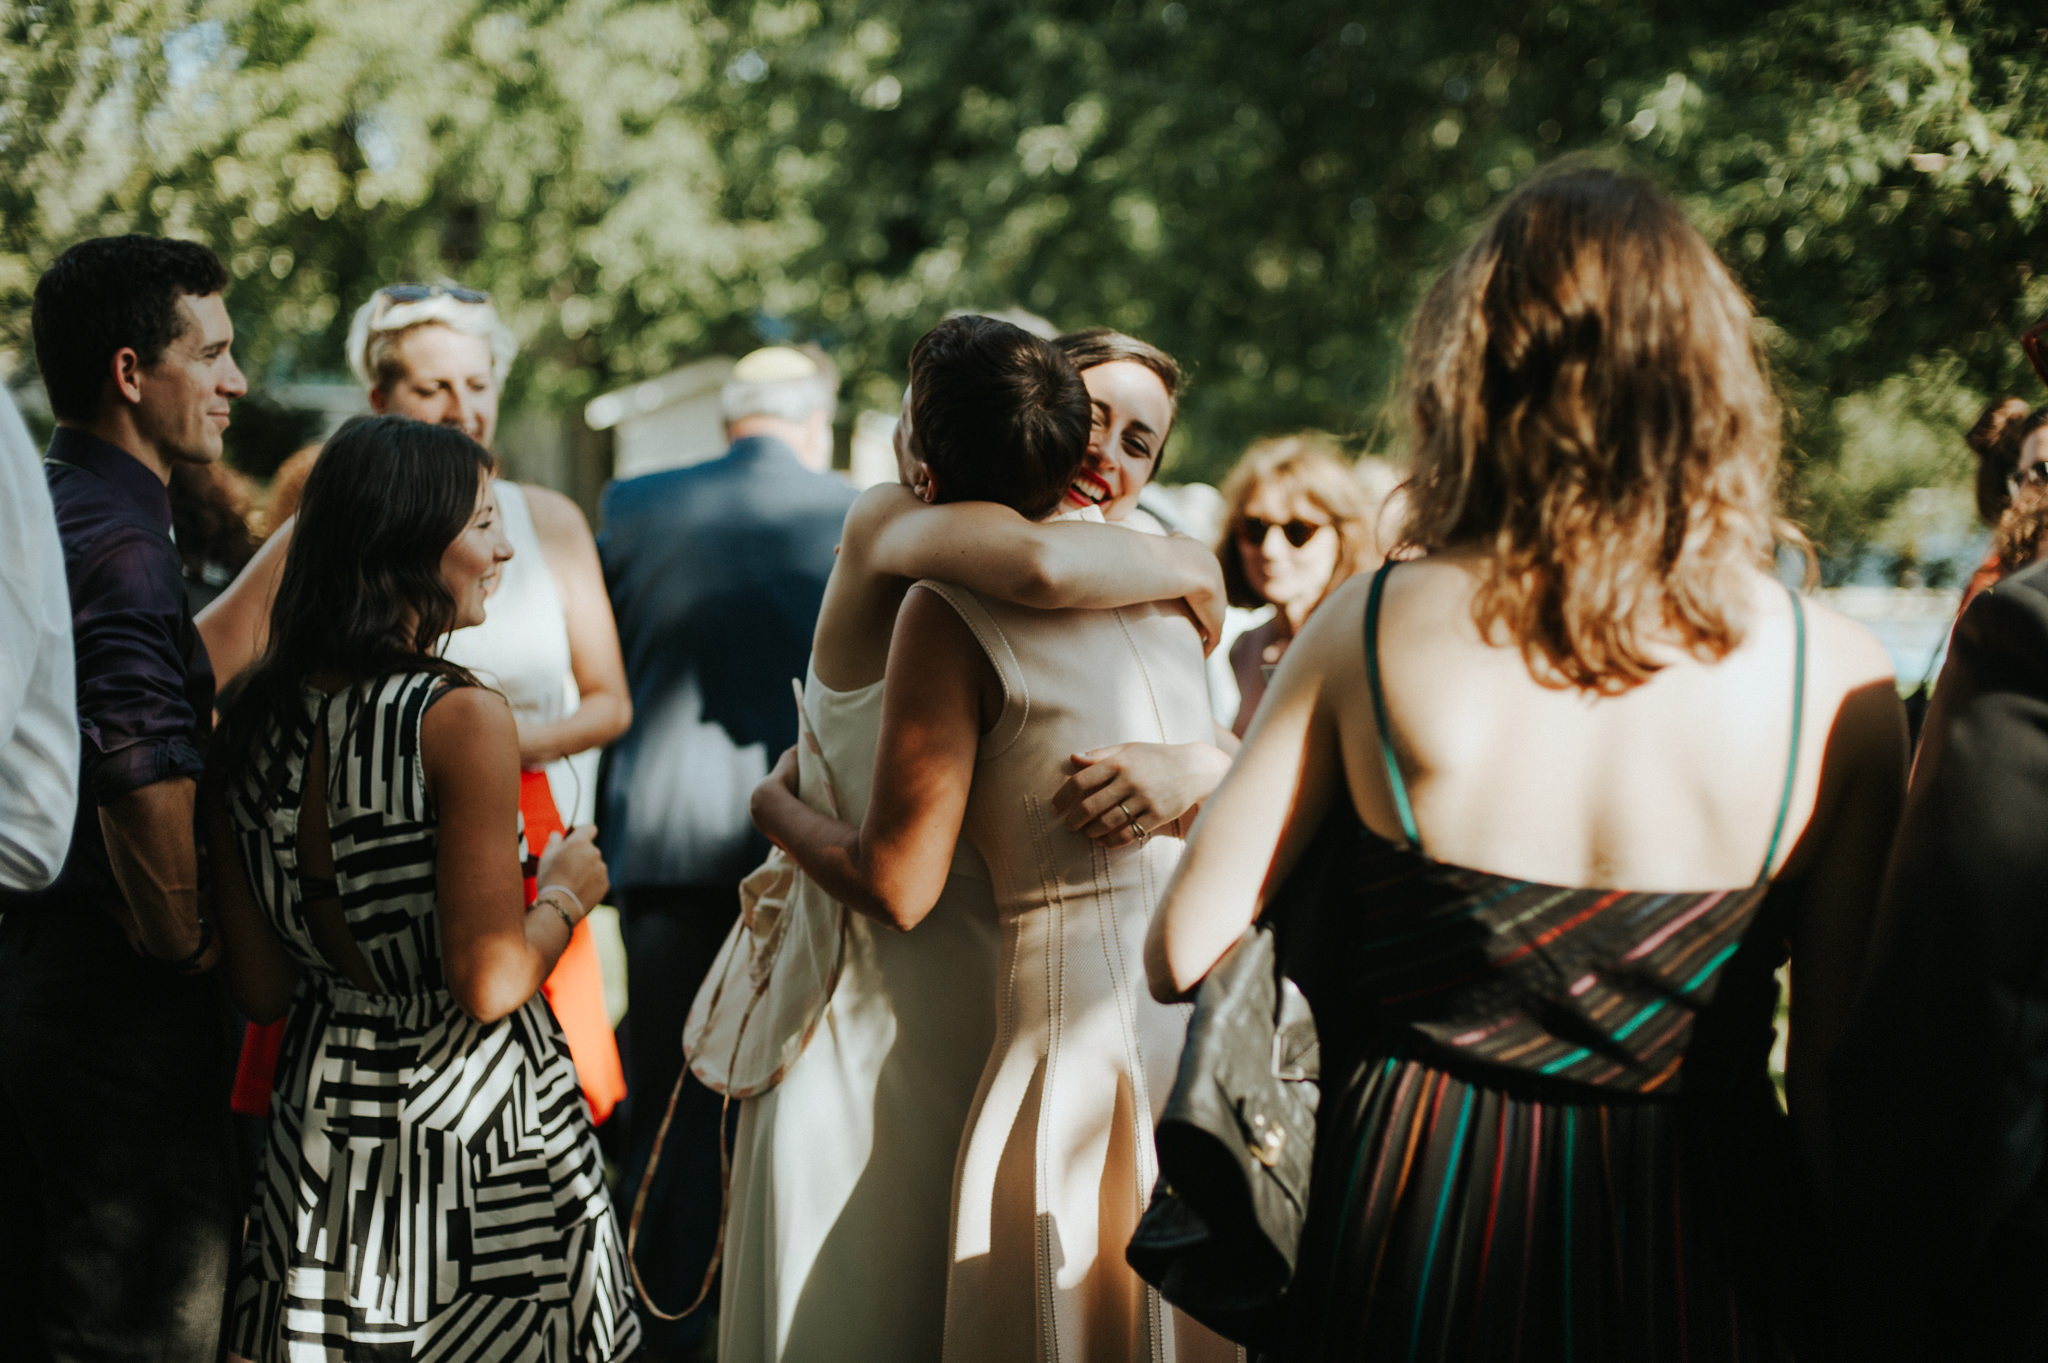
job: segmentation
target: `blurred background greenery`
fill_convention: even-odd
[[[1174,455],[1177,477],[1216,477],[1257,434],[1320,425],[1385,451],[1397,433],[1384,410],[1406,320],[1421,288],[1499,196],[1559,154],[1589,154],[1634,167],[1678,193],[1756,297],[1789,406],[1793,505],[1821,545],[1829,578],[1938,584],[1969,567],[1969,460],[1959,435],[1991,396],[2042,396],[2015,339],[2048,305],[2039,219],[2048,178],[2048,32],[2038,0],[1721,0],[1464,0],[1460,4],[1239,0],[124,0],[0,5],[0,367],[26,378],[28,296],[40,267],[77,237],[133,229],[202,238],[229,260],[243,363],[259,389],[339,376],[348,314],[379,282],[443,276],[492,291],[526,346],[509,399],[517,410],[566,414],[607,389],[771,339],[820,340],[840,361],[854,405],[890,406],[910,342],[948,309],[1023,306],[1065,327],[1104,323],[1143,334],[1187,360],[1194,374]],[[300,436],[283,408],[238,422],[237,458],[256,473]]]

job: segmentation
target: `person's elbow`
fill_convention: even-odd
[[[1014,601],[1018,604],[1037,609],[1054,609],[1066,604],[1072,598],[1074,586],[1058,553],[1054,548],[1034,540],[1026,546],[1016,566]]]
[[[1185,1001],[1200,981],[1199,975],[1188,977],[1177,971],[1164,933],[1156,929],[1148,935],[1144,948],[1143,960],[1149,991],[1154,1000],[1164,1005]]]
[[[603,726],[594,736],[592,747],[605,747],[621,737],[632,727],[633,709],[629,695],[622,689],[611,697]]]
[[[281,966],[275,963],[251,963],[238,960],[234,942],[224,942],[222,965],[228,994],[236,1009],[246,1020],[260,1026],[280,1022],[289,1012],[298,981],[298,972],[287,964]]]
[[[881,925],[906,933],[917,927],[933,909],[939,896],[936,888],[924,885],[915,877],[881,877],[863,888],[859,903],[850,906]]]
[[[451,961],[448,967],[446,984],[451,998],[462,1011],[480,1024],[488,1026],[518,1010],[533,994],[537,985],[512,962],[482,962],[462,963]]]

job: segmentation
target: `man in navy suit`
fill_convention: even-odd
[[[714,461],[613,483],[604,494],[598,544],[625,660],[635,721],[610,752],[599,817],[628,954],[630,1127],[626,1188],[636,1188],[682,1062],[679,1039],[688,1008],[737,912],[737,885],[768,851],[747,814],[751,790],[798,733],[790,680],[804,676],[818,611],[853,488],[830,470],[836,377],[818,357],[776,346],[741,359],[721,396],[730,449]],[[641,1233],[638,1262],[657,1305],[673,1312],[694,1298],[713,1247],[719,1215],[718,1098],[689,1078],[681,1095]],[[700,1317],[650,1331],[649,1344],[665,1354],[689,1350],[702,1328]]]

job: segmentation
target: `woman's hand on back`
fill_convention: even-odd
[[[1181,822],[1215,791],[1233,760],[1217,747],[1202,743],[1170,744],[1135,742],[1105,747],[1074,755],[1071,759],[1078,769],[1053,796],[1052,807],[1068,828],[1114,849],[1138,840],[1140,828],[1148,837],[1156,833],[1185,834]]]
[[[602,900],[609,887],[608,870],[595,844],[595,825],[586,824],[570,831],[565,838],[561,832],[552,833],[540,858],[537,880],[538,886],[560,885],[576,897],[584,913]]]

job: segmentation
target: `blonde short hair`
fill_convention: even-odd
[[[346,345],[346,356],[352,373],[367,388],[385,390],[400,376],[399,352],[406,337],[422,327],[437,325],[487,340],[491,350],[494,381],[502,390],[518,351],[518,342],[487,297],[473,302],[443,290],[448,286],[427,286],[435,290],[422,299],[393,299],[385,289],[374,294],[354,313]]]

